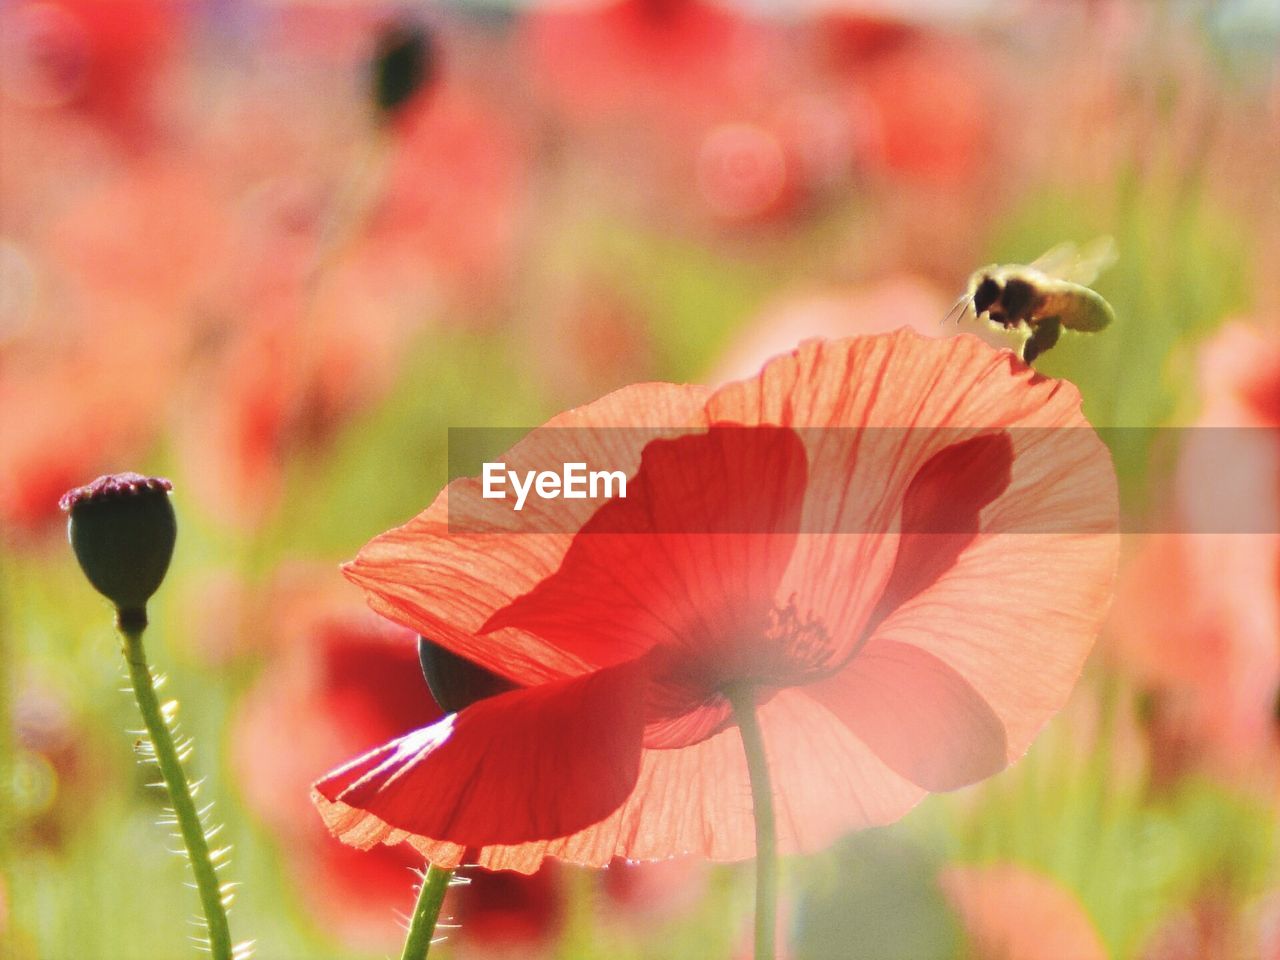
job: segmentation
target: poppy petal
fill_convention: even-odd
[[[844,656],[877,639],[914,644],[950,667],[990,706],[1005,728],[1009,760],[1020,757],[1045,721],[1063,704],[1100,629],[1112,592],[1118,550],[1116,485],[1109,453],[1081,415],[1079,393],[1069,384],[1042,378],[1005,351],[995,351],[972,336],[932,342],[904,329],[893,335],[833,343],[811,342],[767,365],[756,380],[725,386],[707,402],[711,416],[756,422],[851,428],[799,431],[809,451],[810,477],[804,529],[887,531],[876,535],[801,536],[780,591],[794,589],[813,604]],[[905,564],[897,584],[890,583],[902,543],[897,536],[909,487],[932,457],[962,441],[970,428],[975,437],[1002,430],[1010,439],[1013,455],[1006,484],[993,461],[990,475],[962,470],[962,488],[984,500],[983,483],[1000,479],[1001,494],[978,510],[980,532],[957,553],[947,534],[927,534],[949,563]],[[876,610],[891,585],[897,608]],[[868,640],[864,632],[874,616],[883,618]]]
[[[950,790],[973,783],[1003,769],[1007,761],[1006,735],[1000,719],[966,679],[933,655],[907,644],[876,640],[864,647],[843,672],[804,688],[804,692],[829,709],[889,767],[917,785],[931,791]]]
[[[660,860],[688,853],[718,861],[738,861],[755,855],[754,825],[749,778],[739,732],[734,726],[702,742],[676,750],[645,750],[636,787],[626,804],[608,819],[576,835],[536,846],[537,854],[589,865],[603,866],[613,854],[637,860]],[[825,709],[794,689],[784,690],[758,708],[773,780],[775,811],[780,849],[787,854],[820,850],[848,830],[893,822],[918,802],[925,792],[892,772]],[[530,850],[491,848],[483,851],[479,862],[495,868],[507,868]]]
[[[903,602],[876,627],[867,648],[879,640],[912,644],[938,658],[968,682],[999,717],[1005,729],[1010,763],[1022,755],[1048,718],[1064,705],[1103,622],[1111,599],[1118,557],[1119,536],[1113,532],[1117,514],[1115,483],[1108,452],[1090,431],[1070,430],[1042,434],[1055,450],[1046,460],[1015,450],[1012,481],[1007,492],[982,512],[982,531],[928,587]],[[1060,438],[1066,432],[1069,446],[1081,445],[1082,460],[1063,459]],[[1061,526],[1063,532],[1034,532],[1046,522]]]
[[[723,386],[706,403],[711,418],[750,424],[771,423],[798,428],[809,454],[809,484],[801,527],[810,534],[800,537],[779,594],[822,599],[799,613],[821,619],[832,635],[836,662],[853,653],[893,571],[904,502],[910,484],[932,456],[972,436],[1018,427],[1088,426],[1080,414],[1078,393],[1068,385],[1042,378],[1005,351],[995,351],[972,335],[932,341],[904,328],[891,335],[830,342],[809,340],[792,353],[769,362],[757,378]]]
[[[929,459],[912,480],[905,495],[901,522],[902,534],[890,579],[881,596],[867,629],[872,629],[889,613],[930,586],[951,567],[978,535],[981,511],[1005,491],[1010,483],[1014,447],[1007,433],[979,436],[951,445]]]
[[[530,633],[512,630],[499,637],[481,632],[484,621],[557,571],[573,538],[565,529],[575,507],[591,508],[590,501],[554,501],[555,518],[546,516],[550,507],[531,497],[524,510],[495,512],[493,500],[483,499],[479,479],[456,480],[417,518],[371,540],[343,570],[347,577],[365,590],[369,604],[377,612],[416,631],[454,653],[521,684],[533,684],[584,673],[594,665]],[[554,418],[505,455],[510,469],[545,468],[552,462],[603,463],[631,474],[639,464],[644,443],[665,429],[678,430],[705,426],[704,388],[651,383],[623,388],[595,402]],[[478,528],[495,532],[471,533]]]
[[[661,860],[692,853],[717,861],[736,861],[754,857],[754,826],[748,773],[739,732],[735,726],[691,746],[675,749],[643,750],[637,783],[624,804],[601,822],[568,836],[513,845],[489,845],[468,855],[484,868],[535,872],[546,857],[597,867],[607,865],[615,855],[634,860]],[[758,708],[771,768],[780,848],[788,854],[819,850],[848,830],[893,822],[918,802],[926,792],[893,772],[825,708],[796,690],[784,690]],[[465,848],[392,828],[376,816],[345,808],[339,803],[322,806],[333,830],[346,842],[365,847],[378,843],[408,842],[432,862],[445,866],[458,864]]]
[[[794,431],[777,428],[714,427],[707,433],[655,440],[648,445],[626,497],[609,501],[583,526],[556,573],[494,615],[482,628],[488,632],[515,627],[535,634],[591,663],[609,664],[640,656],[659,643],[709,660],[717,656],[706,646],[722,638],[746,641],[759,633],[794,544],[807,475],[804,448]]]
[[[637,780],[641,747],[643,674],[639,666],[625,665],[569,679],[497,695],[389,743],[330,774],[316,784],[314,797],[331,828],[367,847],[383,838],[378,823],[352,823],[349,813],[356,808],[385,825],[425,837],[466,845],[513,843],[573,833],[608,816],[627,799]]]

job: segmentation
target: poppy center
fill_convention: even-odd
[[[801,611],[794,594],[784,603],[775,603],[748,627],[738,623],[715,638],[705,638],[678,649],[663,645],[649,654],[652,672],[647,706],[646,747],[663,748],[686,746],[702,741],[724,729],[733,720],[727,690],[745,687],[755,690],[758,703],[763,703],[783,687],[805,685],[829,673],[835,653],[828,627],[810,612]],[[743,631],[751,637],[748,643],[740,642]]]
[[[764,635],[764,647],[779,659],[776,676],[793,676],[799,684],[826,672],[834,653],[830,634],[824,623],[809,612],[801,613],[797,606],[795,594],[791,594],[785,606],[775,605],[768,611]]]
[[[686,658],[682,664],[685,672],[699,678],[702,695],[717,700],[730,687],[746,685],[763,689],[774,689],[813,682],[828,672],[836,653],[827,625],[811,611],[801,609],[794,592],[786,600],[719,624],[714,636],[695,641],[682,648]],[[697,666],[690,671],[690,658]]]

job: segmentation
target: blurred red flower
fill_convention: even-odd
[[[304,282],[261,293],[247,307],[246,322],[223,333],[221,343],[207,348],[201,362],[188,372],[178,447],[189,469],[190,484],[203,505],[222,520],[250,530],[269,520],[280,501],[286,467],[290,460],[322,452],[354,415],[384,396],[399,370],[398,359],[415,332],[416,319],[404,308],[397,287],[385,277],[373,252],[363,246],[327,272],[310,295]]]
[[[368,856],[334,841],[308,810],[307,789],[316,772],[352,754],[441,718],[421,673],[412,634],[341,600],[295,573],[273,593],[280,628],[272,658],[239,706],[233,724],[232,755],[248,807],[277,837],[286,871],[316,923],[353,949],[388,949],[402,937],[394,915],[411,909],[413,869],[422,860],[406,848],[386,848]],[[451,891],[447,910],[460,927],[451,938],[463,944],[519,943],[526,947],[549,938],[558,927],[561,889],[553,872],[518,878],[476,871],[468,884]]]
[[[560,872],[551,865],[532,876],[482,870],[464,870],[466,883],[451,889],[444,908],[452,930],[447,932],[452,956],[461,958],[482,957],[488,960],[549,955],[552,951],[565,914],[565,898]],[[359,856],[361,852],[346,848],[348,853]]]
[[[990,160],[989,148],[995,120],[988,69],[983,68],[980,50],[961,44],[945,42],[922,34],[915,40],[865,62],[850,87],[850,105],[862,122],[864,156],[871,166],[905,178],[954,187],[971,182]]]
[[[895,820],[930,790],[951,789],[986,777],[1021,754],[1073,685],[1108,603],[1115,559],[1115,488],[1108,455],[1079,413],[1079,394],[970,337],[934,342],[902,330],[892,335],[807,345],[770,363],[757,377],[712,391],[694,386],[639,384],[551,420],[546,429],[506,455],[509,467],[549,454],[557,461],[608,462],[632,475],[631,493],[588,516],[591,501],[576,501],[576,534],[547,532],[545,507],[514,513],[480,497],[479,480],[456,480],[419,518],[372,541],[345,570],[377,610],[521,685],[381,747],[321,779],[313,796],[331,831],[358,848],[407,841],[432,861],[451,866],[467,855],[490,867],[532,871],[548,856],[601,866],[614,857],[660,859],[689,852],[724,861],[751,857],[754,846],[745,757],[722,690],[731,683],[753,685],[772,769],[782,850],[812,850],[850,829]],[[664,427],[670,435],[649,444],[635,429],[592,434],[591,427]],[[450,534],[449,520],[461,515],[501,532]]]
[[[84,476],[114,472],[144,456],[168,416],[170,396],[196,335],[191,319],[215,287],[226,218],[199,188],[200,178],[179,156],[151,157],[105,168],[99,176],[87,177],[66,157],[55,155],[59,191],[34,188],[15,204],[11,238],[5,241],[1,283],[10,292],[9,312],[0,318],[0,406],[6,411],[0,430],[0,517],[8,531],[36,531],[57,516],[57,488]],[[0,167],[20,166],[24,153],[13,159],[0,150]]]
[[[803,70],[779,22],[746,16],[728,6],[705,0],[619,0],[534,11],[526,19],[521,38],[530,61],[529,71],[542,98],[571,129],[570,147],[592,171],[608,170],[606,203],[635,205],[669,229],[673,220],[692,213],[700,226],[708,221],[727,226],[763,225],[797,213],[850,168],[846,119],[839,107],[803,93]]]
[[[977,955],[985,960],[1040,960],[1045,957],[1075,960],[1105,960],[1109,955],[1095,927],[1077,898],[1050,877],[1014,864],[1003,863],[984,866],[955,866],[942,871],[939,881],[947,898],[958,912]]]
[[[96,314],[97,325],[85,326],[73,348],[66,351],[35,336],[0,346],[0,409],[5,410],[0,426],[0,539],[40,534],[62,515],[57,506],[59,488],[86,476],[120,468],[121,463],[144,454],[164,414],[164,393],[174,373],[173,339],[151,325],[150,319],[102,304]]]
[[[1221,885],[1216,889],[1206,891],[1193,902],[1162,920],[1136,954],[1139,960],[1234,960],[1245,957],[1261,960],[1280,960],[1280,892],[1272,890],[1251,903],[1240,906]]]
[[[202,311],[212,311],[235,249],[229,205],[209,187],[215,163],[186,150],[179,149],[127,164],[61,199],[55,215],[40,223],[41,252],[58,271],[65,297],[86,316],[98,310],[104,300],[157,319],[153,323],[170,331],[169,336],[187,335]]]
[[[641,929],[696,909],[707,890],[711,867],[703,861],[689,856],[654,862],[632,862],[616,857],[601,875],[601,888],[614,909],[614,916],[625,926]]]
[[[5,94],[33,108],[62,107],[80,112],[129,145],[140,145],[153,131],[160,71],[172,60],[185,25],[187,5],[166,0],[43,0],[12,4],[0,14],[0,30],[5,54],[0,72],[0,86]]]
[[[923,29],[920,24],[887,16],[878,16],[871,11],[834,7],[818,11],[810,22],[818,57],[827,68],[837,73],[855,72],[866,63],[880,56],[892,53],[917,40]]]
[[[394,259],[420,278],[425,268],[428,281],[441,290],[430,292],[484,298],[503,287],[499,280],[510,267],[517,244],[527,186],[529,148],[515,123],[484,101],[459,86],[447,83],[408,107],[396,126],[386,178],[371,214],[369,230],[383,257]]]
[[[1118,656],[1156,696],[1154,724],[1156,778],[1167,781],[1196,760],[1224,773],[1256,779],[1280,757],[1280,730],[1275,713],[1280,691],[1280,536],[1273,532],[1280,528],[1280,337],[1242,322],[1228,325],[1203,349],[1200,376],[1204,407],[1192,430],[1184,432],[1170,517],[1175,529],[1210,531],[1154,535],[1146,539],[1124,573],[1114,621]],[[1256,532],[1213,532],[1229,510]]]
[[[248,807],[277,835],[288,875],[300,891],[312,915],[321,925],[352,946],[387,947],[396,935],[393,910],[408,910],[415,859],[391,848],[371,857],[354,857],[349,849],[335,843],[306,816],[306,786],[318,769],[353,750],[363,749],[440,717],[418,667],[412,635],[375,618],[358,614],[341,618],[330,613],[321,619],[295,623],[279,645],[278,652],[241,703],[233,727],[233,757]]]
[[[979,168],[993,161],[992,149],[1002,147],[991,134],[998,113],[993,65],[996,47],[980,45],[963,31],[945,29],[940,19],[930,23],[930,13],[903,6],[899,12],[904,19],[839,8],[828,9],[808,22],[814,59],[832,87],[843,92],[858,133],[861,159],[871,167],[904,179],[954,187],[968,182]]]
[[[599,2],[532,10],[525,21],[525,36],[532,72],[545,96],[568,116],[581,121],[616,123],[621,118],[641,113],[656,116],[702,117],[726,100],[738,95],[744,80],[768,71],[768,36],[762,27],[725,6],[705,0],[608,0]]]

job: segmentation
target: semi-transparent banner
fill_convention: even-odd
[[[452,533],[748,533],[867,534],[908,530],[921,533],[1280,533],[1280,430],[1258,428],[801,428],[771,426],[697,425],[636,428],[452,428],[449,433],[448,529]],[[1140,487],[1117,485],[1113,457],[1130,457],[1139,450],[1159,480]]]

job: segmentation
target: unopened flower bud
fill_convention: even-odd
[[[381,115],[394,115],[422,89],[430,85],[435,78],[436,66],[436,54],[430,34],[420,26],[400,23],[387,27],[378,39],[371,65],[374,101]]]
[[[127,620],[145,625],[145,605],[164,580],[173,552],[176,538],[176,519],[169,495],[172,486],[168,480],[145,477],[135,472],[101,476],[89,484],[69,491],[61,498],[59,506],[69,513],[68,536],[81,567],[92,586],[116,605],[123,626]]]
[[[455,654],[420,635],[418,641],[419,660],[427,683],[433,697],[441,708],[448,713],[455,713],[480,700],[515,689],[516,685],[509,680]]]

